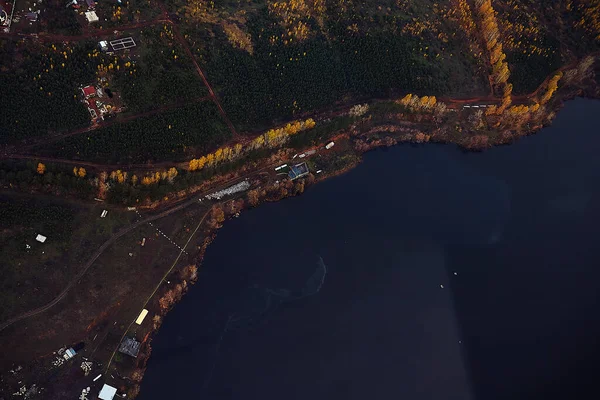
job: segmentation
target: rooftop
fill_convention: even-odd
[[[116,394],[117,390],[116,388],[106,384],[104,384],[98,396],[98,399],[103,400],[112,400]]]
[[[89,23],[90,22],[97,22],[99,19],[95,11],[88,11],[84,13]]]
[[[82,89],[84,96],[88,97],[96,94],[96,90],[94,86],[90,85],[83,88]]]
[[[290,179],[294,180],[303,176],[308,175],[309,171],[307,164],[304,162],[291,167],[289,172],[288,175]]]
[[[119,352],[129,355],[133,357],[137,357],[138,354],[141,346],[141,343],[134,339],[133,338],[125,337],[125,338],[121,343],[119,347]]]

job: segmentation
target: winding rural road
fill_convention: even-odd
[[[245,180],[251,176],[259,174],[267,169],[272,168],[270,165],[261,169],[240,177],[235,178],[225,182],[216,187],[199,194],[194,194],[191,199],[179,204],[160,213],[138,221],[127,227],[120,230],[103,243],[83,266],[79,272],[53,300],[42,306],[12,318],[0,324],[0,331],[21,320],[43,313],[61,301],[85,274],[103,252],[120,238],[143,224],[159,219],[185,208],[193,204],[197,204],[199,199],[210,193],[215,192],[232,185],[239,181]]]

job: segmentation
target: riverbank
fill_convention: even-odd
[[[245,208],[257,206],[261,203],[277,201],[300,194],[309,186],[346,172],[357,166],[365,153],[377,148],[393,146],[400,143],[423,144],[428,142],[455,144],[469,150],[482,150],[493,146],[509,144],[548,125],[565,102],[573,97],[583,95],[594,98],[600,98],[598,86],[592,78],[584,77],[559,89],[551,103],[544,112],[534,118],[536,123],[529,126],[523,125],[521,120],[515,119],[506,122],[514,125],[513,130],[510,125],[498,126],[479,126],[480,120],[469,118],[476,113],[460,109],[451,112],[450,121],[440,124],[433,115],[422,115],[399,108],[392,104],[378,105],[378,109],[339,132],[334,132],[326,139],[335,141],[335,147],[328,153],[319,153],[306,159],[314,171],[318,168],[324,171],[293,183],[289,181],[276,182],[271,178],[253,180],[252,195],[246,194],[219,204],[207,211],[205,223],[198,228],[200,233],[189,248],[196,253],[191,263],[175,268],[160,284],[148,307],[153,319],[151,323],[137,329],[136,336],[143,344],[140,354],[134,363],[110,363],[116,351],[95,355],[106,377],[111,374],[127,378],[120,381],[109,381],[123,392],[127,392],[132,396],[138,392],[151,351],[152,338],[159,328],[162,320],[174,304],[179,301],[195,279],[196,272],[201,265],[206,250],[226,218],[236,216]],[[283,148],[263,163],[243,171],[256,173],[270,164],[288,160],[297,149]],[[169,200],[150,204],[149,209],[156,210],[170,206],[198,191],[186,192]],[[233,174],[210,181],[212,185],[220,185],[240,179]],[[109,344],[119,345],[119,337],[109,338]],[[105,323],[99,319],[93,323],[101,325]],[[149,280],[148,285],[154,286],[157,282]],[[136,304],[130,304],[128,308],[135,309]],[[325,143],[319,143],[316,147],[321,148]],[[163,281],[168,281],[170,285],[162,285]],[[207,190],[205,185],[197,190]]]
[[[482,391],[475,398],[503,399],[527,384],[540,390],[554,381],[546,373],[567,368],[562,360],[588,359],[577,348],[594,349],[571,339],[585,326],[590,339],[598,324],[593,288],[597,288],[597,254],[589,224],[599,215],[597,181],[600,170],[596,154],[600,144],[595,133],[599,103],[577,99],[562,111],[553,126],[540,135],[525,138],[513,146],[504,146],[481,153],[464,153],[451,146],[400,146],[367,154],[359,167],[325,185],[315,185],[305,195],[253,210],[226,224],[207,251],[197,285],[168,316],[153,342],[153,355],[141,389],[140,400],[193,395],[214,399],[250,398],[305,398],[308,391],[316,400],[341,387],[347,388],[348,398],[366,398],[364,390],[393,394],[419,387],[422,395],[436,389],[450,399],[470,397],[453,395],[448,386],[462,368],[448,352],[459,350],[472,370],[468,376]],[[328,272],[322,292],[309,300],[280,304],[282,294],[297,292],[314,268],[317,255],[323,257]],[[227,328],[230,315],[251,316],[250,321]],[[448,327],[447,320],[459,322],[458,338]],[[273,307],[263,314],[269,292]],[[385,373],[390,365],[397,366],[389,376]],[[433,380],[442,384],[421,386]],[[456,300],[454,308],[446,297]]]
[[[260,201],[253,206],[257,207],[260,203],[276,201],[302,193],[305,189],[316,183],[325,181],[329,178],[345,173],[358,165],[363,154],[377,148],[394,146],[401,143],[421,143],[429,141],[440,143],[454,143],[442,134],[416,139],[418,130],[408,130],[400,128],[395,128],[391,125],[386,125],[369,131],[365,134],[356,136],[344,135],[336,137],[336,142],[353,139],[353,150],[356,157],[352,157],[346,164],[335,170],[330,170],[317,176],[311,176],[302,182],[302,191],[292,185],[284,186],[278,184],[266,187],[259,187],[254,189],[259,195]],[[589,98],[600,98],[596,84],[591,90],[583,91],[579,88],[561,92],[558,100],[547,117],[545,125],[546,127],[556,115],[559,109],[563,107],[565,102],[575,97],[583,95]],[[138,360],[134,374],[137,384],[129,390],[128,395],[137,395],[139,388],[151,351],[152,337],[160,327],[159,323],[145,338],[146,351],[143,358]],[[495,141],[489,141],[483,146],[472,147],[468,146],[463,146],[470,150],[482,150],[489,147],[509,144],[521,137],[536,132],[544,126],[537,126],[536,130],[517,135],[495,135]],[[161,321],[168,312],[170,308],[180,300],[182,295],[189,289],[190,280],[182,279],[179,283],[183,289],[170,304],[169,308],[161,310],[153,310],[161,315]],[[212,228],[210,240],[204,242],[201,253],[195,266],[200,267],[207,247],[214,238],[220,226]],[[166,292],[162,298],[170,299],[174,297]],[[226,217],[231,217],[238,214],[241,210],[237,210]],[[383,135],[374,139],[374,135]]]

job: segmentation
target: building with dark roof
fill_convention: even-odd
[[[125,354],[129,355],[133,357],[137,357],[138,354],[141,346],[141,343],[134,339],[135,338],[125,337],[123,341],[121,343],[118,350],[122,353]]]

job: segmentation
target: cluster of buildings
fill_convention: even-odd
[[[11,24],[14,9],[13,4],[10,0],[0,0],[0,29],[5,32],[8,32]]]
[[[86,105],[93,123],[98,123],[104,120],[106,116],[112,113],[116,113],[118,111],[111,99],[113,93],[106,89],[106,91],[97,85],[89,85],[81,88],[83,97],[82,101]]]
[[[17,23],[22,19],[28,21],[30,25],[37,21],[38,21],[42,5],[42,0],[34,0],[28,11],[14,13],[15,9],[15,0],[0,0],[0,32],[8,33],[12,24],[13,23]],[[89,24],[100,20],[96,12],[96,0],[68,0],[65,7],[71,8],[81,15],[85,17]],[[117,0],[118,4],[123,0]]]
[[[86,16],[85,17],[89,23],[100,21],[98,17],[95,10],[96,4],[95,0],[72,0],[67,3],[67,7],[71,7],[75,10]],[[82,8],[88,11],[82,11],[81,12]]]

